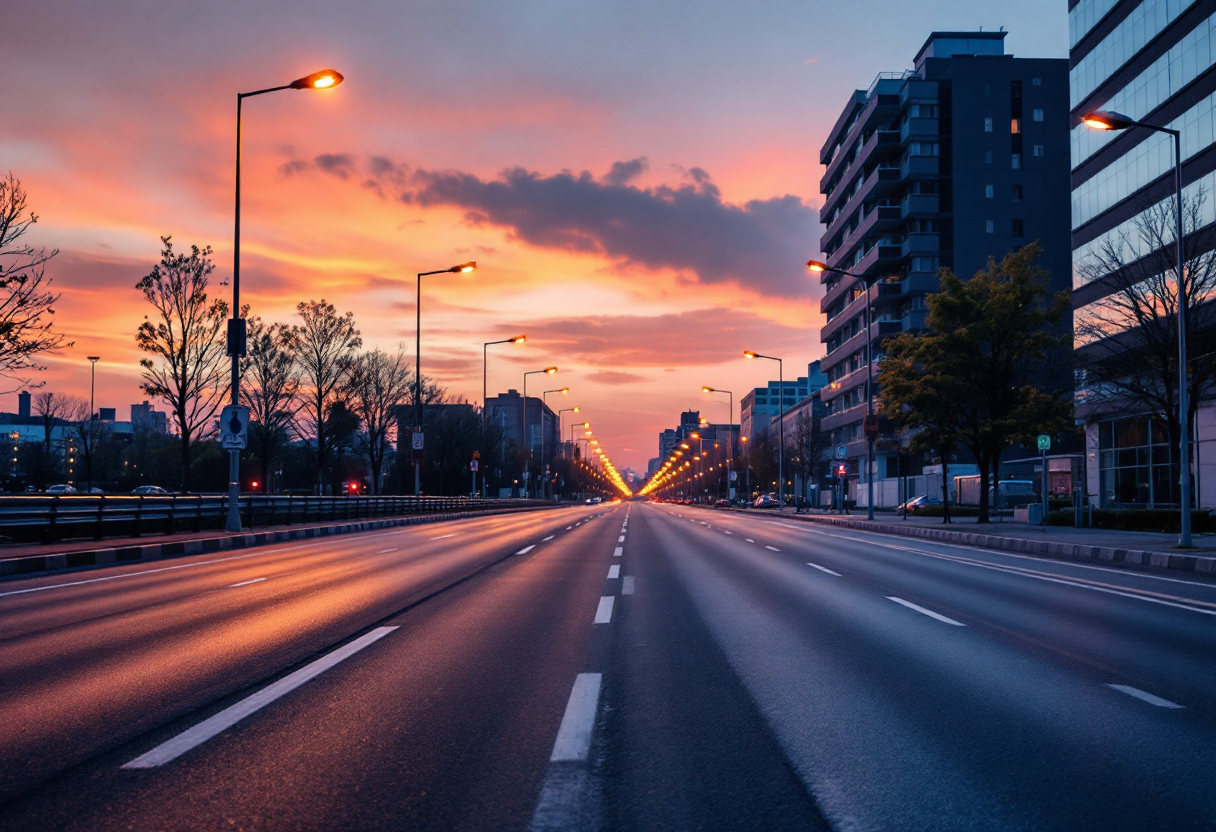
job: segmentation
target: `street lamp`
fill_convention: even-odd
[[[1116,130],[1138,127],[1171,135],[1174,147],[1176,214],[1175,242],[1177,281],[1177,310],[1179,390],[1180,457],[1181,467],[1180,490],[1181,506],[1179,547],[1192,547],[1191,520],[1191,477],[1188,380],[1186,365],[1186,327],[1187,303],[1184,279],[1184,240],[1182,166],[1180,131],[1147,123],[1116,112],[1096,110],[1084,115],[1081,122],[1093,129]]]
[[[719,389],[708,386],[703,386],[702,391],[707,394],[716,393],[725,393],[729,396],[728,407],[728,427],[727,444],[728,496],[731,486],[731,473],[733,469],[733,429],[734,425],[733,416],[734,412],[733,407],[733,392],[728,390]]]
[[[231,358],[231,405],[239,405],[239,361],[246,353],[246,323],[240,316],[240,268],[242,109],[244,99],[272,92],[290,89],[326,89],[339,85],[343,80],[342,74],[332,69],[325,69],[298,79],[286,85],[237,94],[235,185],[233,292],[232,314],[227,326],[227,353]],[[241,531],[239,500],[239,470],[240,450],[232,449],[229,460],[229,504],[225,530],[233,532]]]
[[[481,441],[483,457],[487,455],[486,441],[485,441],[487,421],[487,401],[488,397],[487,382],[487,372],[488,346],[508,343],[517,344],[522,344],[526,342],[526,335],[521,335],[516,337],[483,343],[483,388],[482,423],[481,428],[482,432]],[[482,497],[486,496],[486,476],[483,471],[482,482]]]
[[[830,267],[826,264],[815,260],[810,260],[806,263],[808,270],[816,273],[831,272],[854,278],[861,282],[865,288],[866,367],[867,371],[866,377],[867,417],[864,427],[868,445],[866,478],[867,482],[867,520],[874,520],[873,506],[874,502],[873,483],[875,472],[875,441],[877,437],[877,425],[874,420],[872,348],[871,317],[870,312],[870,289],[877,278],[872,279],[841,269]]]
[[[542,498],[547,498],[547,488],[548,478],[547,465],[545,459],[545,435],[543,413],[542,407],[541,420],[541,464],[542,472],[546,473],[544,478],[546,483],[542,492]],[[545,391],[542,394],[542,401],[547,406],[547,395],[550,393],[559,393],[563,395],[569,395],[569,386],[558,389]],[[560,440],[560,423],[559,421],[559,442]]]
[[[529,471],[531,445],[527,435],[528,426],[527,413],[527,379],[529,375],[538,374],[553,375],[559,370],[555,365],[541,370],[524,372],[523,382],[522,415],[521,441],[523,448],[523,470],[526,475]],[[528,494],[530,477],[525,475],[525,498]],[[543,440],[543,420],[542,422],[542,442]]]
[[[86,449],[88,456],[88,481],[89,493],[92,494],[93,482],[93,459],[95,451],[94,442],[97,435],[94,428],[98,427],[93,424],[95,409],[95,373],[96,363],[100,360],[100,356],[88,356],[91,366],[90,401],[89,445]]]
[[[782,359],[760,354],[753,351],[744,351],[744,357],[751,359],[763,359],[776,361],[779,366],[779,407],[778,411],[779,433],[779,483],[778,494],[779,510],[784,510],[784,488],[783,465],[784,439],[784,423],[783,418],[785,393],[784,392]]]

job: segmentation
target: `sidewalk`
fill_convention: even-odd
[[[545,509],[545,507],[531,507],[491,509],[428,515],[424,514],[333,523],[324,522],[267,527],[240,533],[231,533],[221,530],[107,539],[101,541],[75,540],[49,544],[0,544],[0,580],[10,576],[22,576],[85,567],[148,561],[264,545],[281,542],[347,534],[386,528],[449,521],[458,519]]]
[[[811,514],[781,513],[784,518],[875,532],[1076,560],[1099,561],[1214,575],[1216,571],[1216,534],[1194,535],[1195,548],[1184,550],[1177,548],[1177,535],[1141,532],[1050,526],[1032,526],[1007,520],[979,526],[974,517],[952,519],[952,524],[944,524],[941,517],[910,517],[905,519],[890,513],[877,512],[873,522],[866,520],[864,510],[843,516],[818,512]]]

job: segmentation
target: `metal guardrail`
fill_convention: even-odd
[[[138,537],[145,534],[168,534],[222,529],[227,518],[228,496],[224,494],[156,496],[26,495],[0,497],[0,540],[7,542],[33,542],[50,543],[69,538]],[[241,524],[247,528],[333,521],[343,521],[500,508],[553,505],[548,501],[516,499],[481,499],[450,497],[368,496],[270,496],[250,494],[240,497]]]

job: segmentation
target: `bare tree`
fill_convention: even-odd
[[[247,356],[241,361],[242,382],[241,400],[250,410],[250,448],[257,455],[261,473],[260,481],[263,493],[270,493],[273,462],[290,438],[294,419],[299,408],[299,371],[295,359],[295,337],[290,326],[279,323],[265,324],[259,316],[250,317],[246,308],[242,311],[248,322]]]
[[[397,355],[391,356],[377,349],[359,356],[353,368],[350,387],[352,405],[362,424],[362,446],[370,466],[372,495],[380,493],[385,460],[396,439],[396,408],[405,401],[411,389],[411,367],[404,354],[403,347],[399,345]]]
[[[94,484],[95,461],[100,450],[112,437],[113,429],[112,423],[95,418],[90,402],[80,397],[67,397],[70,403],[63,417],[74,425],[72,429],[76,440],[78,449],[83,455],[85,463],[87,490],[91,491]]]
[[[1090,420],[1137,414],[1163,415],[1174,463],[1178,467],[1180,438],[1177,308],[1176,202],[1172,199],[1148,207],[1138,215],[1128,232],[1104,240],[1078,270],[1087,282],[1100,281],[1111,293],[1075,312],[1078,369],[1082,371],[1079,403]],[[1205,229],[1203,207],[1207,197],[1202,190],[1183,200],[1183,246],[1184,296],[1186,300],[1189,413],[1192,425],[1199,403],[1216,397],[1216,236],[1210,223]],[[1180,476],[1169,477],[1176,485]],[[1177,502],[1177,492],[1169,500]]]
[[[316,472],[318,487],[323,490],[323,481],[326,463],[334,448],[334,432],[329,430],[328,421],[335,402],[343,401],[355,358],[355,352],[363,345],[351,311],[339,316],[335,306],[323,300],[298,303],[297,310],[302,322],[291,329],[300,375],[302,405],[297,416],[297,430],[301,435],[314,437],[316,441]]]
[[[52,444],[53,430],[63,422],[67,422],[77,406],[78,397],[46,391],[36,394],[33,398],[33,413],[41,420],[43,431],[43,440],[38,450],[35,469],[31,472],[39,488],[45,488],[49,479],[58,467],[54,462],[58,454],[58,449]]]
[[[210,275],[214,267],[210,260],[211,248],[192,247],[189,255],[174,253],[170,237],[161,237],[163,246],[160,263],[135,285],[155,310],[155,317],[146,316],[135,335],[139,349],[153,357],[141,359],[143,392],[166,402],[179,432],[181,443],[181,490],[189,491],[193,441],[210,431],[215,414],[225,399],[227,358],[224,331],[229,306],[221,299],[209,300],[207,292]]]
[[[60,296],[47,289],[52,281],[45,276],[45,264],[59,252],[18,242],[38,220],[37,215],[27,209],[27,194],[14,174],[10,172],[0,178],[0,375],[26,387],[42,385],[20,377],[26,371],[42,371],[47,369],[39,363],[42,355],[71,346],[63,334],[53,330],[54,305]]]
[[[822,478],[830,450],[829,436],[821,429],[819,417],[809,413],[804,409],[798,415],[793,426],[793,430],[787,433],[787,457],[792,463],[794,473],[802,479],[802,497],[806,496],[807,487],[811,484],[820,482]]]

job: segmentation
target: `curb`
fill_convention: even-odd
[[[905,527],[882,523],[821,516],[795,516],[784,518],[897,536],[922,538],[948,543],[960,543],[992,549],[1049,556],[1057,558],[1127,564],[1151,568],[1216,575],[1216,557],[1061,543],[1004,537],[996,535],[927,528],[915,526]]]
[[[86,567],[134,563],[259,546],[290,541],[349,534],[380,529],[450,521],[468,518],[549,509],[549,507],[508,508],[432,515],[418,515],[398,518],[357,521],[323,526],[234,534],[224,536],[150,544],[32,555],[0,560],[0,579]]]

